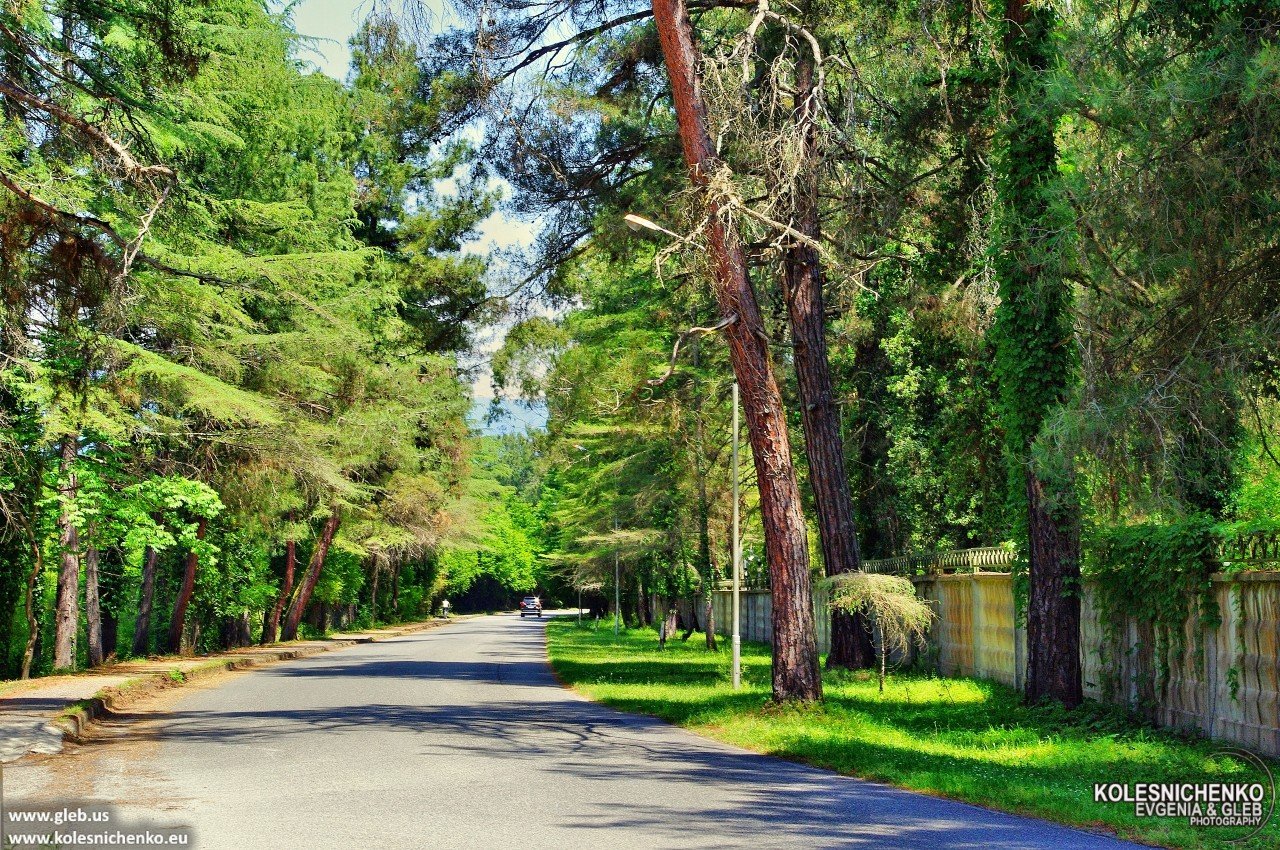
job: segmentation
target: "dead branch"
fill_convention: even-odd
[[[650,386],[659,386],[666,382],[674,373],[679,352],[682,345],[691,337],[719,331],[725,329],[737,320],[737,315],[733,314],[713,326],[691,328],[680,335],[675,342],[670,360],[668,369],[664,375],[655,379],[649,379],[646,383]]]

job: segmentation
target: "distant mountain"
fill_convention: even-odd
[[[468,418],[471,426],[486,435],[495,435],[513,433],[523,433],[544,428],[547,421],[547,412],[545,404],[539,403],[532,406],[524,403],[506,399],[498,399],[496,404],[490,399],[475,399]]]

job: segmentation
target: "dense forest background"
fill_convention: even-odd
[[[1050,16],[1030,95],[1014,89],[1019,59],[1007,50],[1005,9],[964,2],[819,2],[778,7],[787,20],[752,31],[753,11],[692,5],[714,138],[727,167],[785,395],[797,456],[807,456],[786,259],[797,188],[809,168],[818,182],[828,352],[845,462],[864,558],[979,546],[1026,545],[1021,469],[1038,468],[1061,486],[1055,498],[1079,513],[1085,568],[1108,569],[1120,550],[1155,581],[1239,533],[1276,528],[1278,522],[1277,319],[1277,7],[1268,3],[1029,4]],[[509,334],[494,371],[507,390],[549,404],[549,432],[537,445],[554,473],[560,547],[584,584],[611,582],[609,551],[620,544],[637,587],[673,593],[727,575],[730,359],[714,336],[691,337],[661,387],[646,382],[666,372],[674,338],[719,318],[708,288],[704,208],[688,190],[658,40],[643,11],[565,2],[542,14],[520,2],[437,45],[444,49],[490,39],[482,80],[506,122],[494,121],[483,149],[518,192],[521,208],[546,217],[543,250],[548,292],[570,306],[556,321],[533,317]],[[1060,304],[1027,317],[1046,340],[1039,349],[1016,346],[1007,257],[1020,231],[1039,240],[1021,260],[1059,283],[1032,302]],[[1008,137],[1018,121],[1048,126],[1052,157],[1030,193],[1014,194],[1022,151]],[[816,152],[807,154],[796,91],[811,36],[822,46]],[[557,14],[557,32],[577,51],[532,58],[526,41]],[[765,582],[759,523],[747,527],[747,574]],[[657,221],[668,233],[625,227],[628,212]]]
[[[0,286],[0,673],[10,678],[160,651],[202,651],[346,625],[427,616],[448,596],[456,609],[500,609],[525,592],[606,608],[617,563],[626,618],[649,623],[652,595],[694,601],[728,573],[731,357],[715,326],[707,194],[690,190],[660,42],[647,5],[627,2],[460,3],[444,27],[416,7],[369,8],[345,83],[309,70],[287,9],[246,0],[6,2],[1,13]],[[813,508],[817,444],[806,445],[811,340],[796,319],[798,268],[819,268],[819,329],[839,452],[862,559],[984,545],[1028,546],[1027,499],[1076,541],[1084,569],[1160,572],[1249,531],[1280,531],[1280,58],[1276,4],[1235,0],[984,4],[962,0],[817,0],[799,4],[691,3],[709,125],[720,165],[710,191],[740,232],[799,472],[814,573],[829,559]],[[549,411],[546,431],[481,437],[467,422],[477,333],[496,326],[507,331],[490,364],[496,389]],[[523,257],[485,258],[463,248],[498,205],[539,223],[540,239]],[[757,484],[749,458],[743,470],[747,579],[769,582]]]

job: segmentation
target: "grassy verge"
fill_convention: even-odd
[[[1280,848],[1280,814],[1249,842],[1227,843],[1238,830],[1190,827],[1184,818],[1136,818],[1133,804],[1094,803],[1094,782],[1254,781],[1254,775],[1231,759],[1215,756],[1217,745],[1143,727],[1115,709],[1089,704],[1075,712],[1022,707],[1014,690],[985,681],[902,674],[891,676],[881,696],[874,678],[864,673],[826,675],[823,705],[780,708],[769,704],[769,659],[766,646],[743,646],[744,688],[735,693],[728,682],[728,652],[708,653],[699,636],[659,651],[653,631],[629,630],[615,640],[611,630],[580,628],[570,619],[548,624],[550,661],[560,678],[587,696],[620,709],[653,715],[699,733],[750,749],[936,795],[1079,826],[1113,831],[1122,837],[1163,846],[1216,850]]]

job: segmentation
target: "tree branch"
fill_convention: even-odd
[[[104,131],[60,106],[30,93],[10,79],[2,78],[0,82],[0,94],[44,112],[57,119],[76,128],[82,133],[110,150],[131,178],[159,176],[172,181],[176,173],[166,165],[143,165],[136,160],[124,145]]]
[[[675,342],[671,356],[668,370],[660,378],[650,379],[646,382],[649,386],[659,386],[666,382],[674,373],[679,352],[681,347],[687,339],[693,336],[716,332],[725,329],[737,320],[737,315],[733,314],[713,326],[691,328],[680,335]]]

